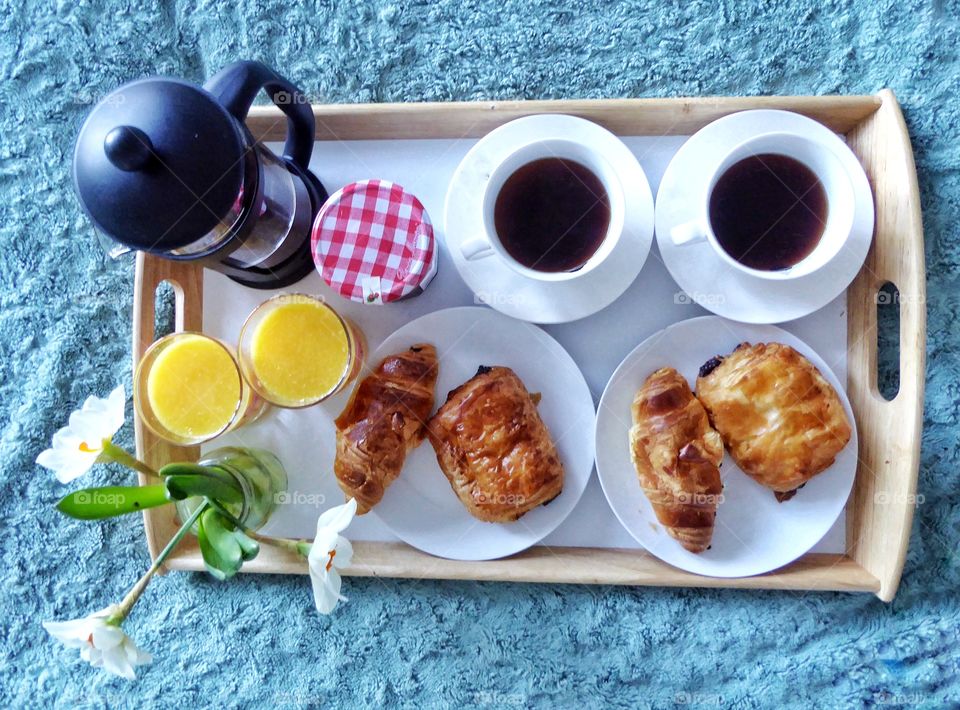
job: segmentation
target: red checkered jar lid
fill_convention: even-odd
[[[347,185],[329,198],[319,212],[314,223],[312,235],[312,251],[315,264],[324,281],[341,295],[354,301],[368,303],[387,303],[420,294],[437,271],[436,244],[432,224],[422,203],[398,184],[381,180],[365,180]]]

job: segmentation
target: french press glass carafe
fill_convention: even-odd
[[[177,79],[150,78],[126,84],[105,97],[92,111],[79,133],[74,156],[74,183],[82,205],[99,232],[117,244],[111,253],[138,250],[175,260],[196,261],[224,273],[240,283],[257,288],[278,288],[294,283],[314,269],[309,245],[312,221],[328,194],[309,168],[315,125],[311,106],[297,88],[260,62],[244,61],[231,64],[201,87]],[[264,90],[286,116],[287,135],[282,158],[277,156],[251,136],[243,122],[258,91]]]

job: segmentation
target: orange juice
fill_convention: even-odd
[[[241,404],[242,386],[235,360],[224,346],[211,338],[195,334],[183,334],[159,353],[149,370],[146,380],[146,394],[153,414],[161,426],[176,436],[186,439],[204,439],[212,437],[229,427]]]
[[[304,296],[281,296],[269,300],[252,314],[241,337],[241,358],[245,373],[253,386],[268,401],[284,407],[300,407],[315,403],[331,395],[346,383],[357,356],[355,340],[349,326],[328,306],[320,300]]]
[[[269,408],[244,380],[233,350],[218,340],[199,333],[179,332],[161,338],[148,348],[137,367],[134,378],[134,402],[139,417],[150,430],[168,441],[182,445],[192,445],[205,442],[226,431],[254,421]]]

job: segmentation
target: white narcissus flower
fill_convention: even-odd
[[[81,409],[73,412],[69,418],[69,424],[55,433],[52,440],[52,448],[43,451],[36,459],[36,463],[54,471],[60,483],[67,483],[86,473],[101,457],[105,442],[109,442],[124,423],[125,394],[124,387],[120,385],[105,399],[92,396],[88,397]]]
[[[341,579],[338,569],[344,569],[350,565],[353,552],[351,543],[339,533],[346,529],[353,519],[357,510],[357,502],[352,497],[348,502],[325,511],[318,520],[316,536],[308,556],[308,563],[316,607],[321,614],[330,614],[339,601],[346,601],[346,597],[340,595]]]
[[[118,625],[107,621],[116,611],[116,607],[112,606],[81,619],[62,622],[43,622],[43,628],[69,648],[79,648],[81,657],[95,667],[101,667],[113,674],[132,680],[136,677],[134,667],[152,662],[152,655],[139,649],[131,638],[125,634]]]

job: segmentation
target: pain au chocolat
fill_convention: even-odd
[[[701,368],[696,386],[697,395],[709,414],[710,419],[739,468],[763,486],[770,488],[781,502],[793,496],[798,488],[830,466],[850,440],[852,429],[842,403],[836,391],[809,360],[788,345],[775,343],[743,343],[727,356],[713,358]]]
[[[517,375],[508,367],[480,367],[474,377],[449,393],[446,401],[428,423],[430,441],[436,452],[439,465],[455,493],[473,516],[485,522],[513,522],[536,507],[549,502],[561,493],[564,479],[564,470],[553,441],[537,410],[536,402]]]

